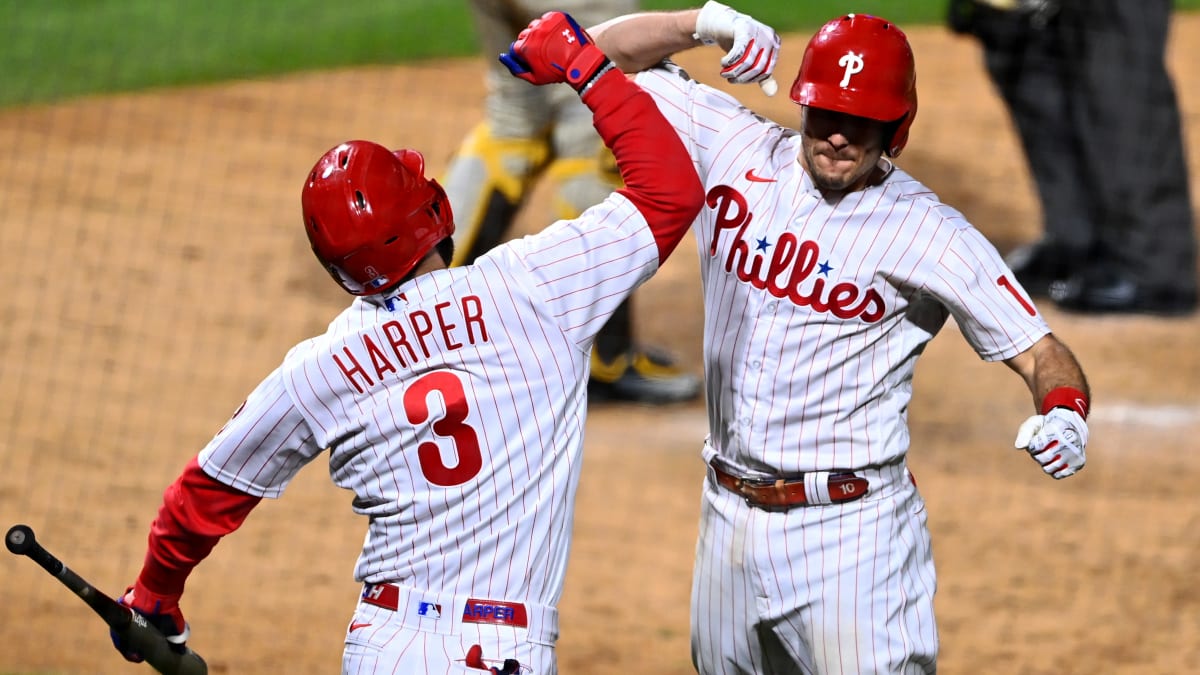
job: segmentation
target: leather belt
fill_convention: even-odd
[[[734,475],[724,469],[714,460],[709,463],[710,473],[717,485],[741,496],[749,505],[770,510],[783,510],[799,506],[842,503],[860,499],[868,493],[870,484],[867,479],[850,471],[818,472],[787,478],[765,479],[745,478]]]
[[[468,598],[461,619],[463,623],[490,624],[525,628],[529,626],[528,612],[524,604],[497,600]],[[400,588],[390,583],[365,584],[362,596],[362,602],[394,611],[399,610],[400,600]]]

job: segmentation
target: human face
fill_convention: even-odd
[[[823,191],[847,192],[863,189],[883,152],[883,141],[886,123],[843,113],[803,106],[801,122],[803,161],[814,185]]]

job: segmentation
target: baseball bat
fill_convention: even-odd
[[[28,556],[78,596],[129,646],[143,656],[146,662],[164,675],[207,675],[207,664],[197,653],[186,647],[183,653],[174,650],[165,637],[140,614],[120,604],[72,571],[37,542],[32,528],[25,525],[15,525],[7,531],[5,542],[10,553]]]

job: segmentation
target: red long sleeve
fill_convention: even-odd
[[[648,222],[658,246],[660,264],[664,262],[681,240],[703,205],[703,187],[686,149],[674,129],[659,112],[651,96],[621,72],[614,69],[600,76],[583,95],[582,100],[594,113],[594,125],[604,142],[612,149],[625,184],[619,191],[633,202]]]
[[[237,529],[261,499],[223,484],[210,477],[199,467],[197,459],[193,458],[175,482],[165,489],[163,502],[149,533],[148,548],[138,582],[148,590],[161,595],[181,595],[188,575],[197,564],[207,556],[221,537]]]

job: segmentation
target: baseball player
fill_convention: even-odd
[[[1008,364],[1028,386],[1038,413],[1019,425],[1016,442],[1053,478],[1067,478],[1084,466],[1089,392],[1080,364],[1055,336],[992,245],[957,212],[897,165],[917,111],[914,56],[901,28],[879,17],[849,14],[826,23],[809,42],[789,95],[799,105],[796,130],[757,116],[727,94],[696,82],[664,56],[703,43],[723,46],[722,75],[734,83],[762,82],[772,74],[778,38],[771,28],[718,2],[694,10],[624,16],[595,28],[595,38],[652,95],[687,147],[705,185],[706,203],[695,223],[706,309],[704,348],[710,426],[702,457],[707,464],[692,592],[692,654],[699,673],[933,673],[939,644],[934,617],[935,574],[923,501],[905,464],[910,438],[906,420],[916,359],[950,317],[981,359]]]
[[[593,128],[591,113],[567,86],[533,87],[512,77],[494,57],[507,49],[514,35],[535,18],[551,10],[565,11],[585,26],[637,10],[637,0],[470,0],[468,4],[482,53],[489,59],[485,119],[472,129],[449,162],[443,183],[457,214],[455,264],[468,264],[510,235],[517,213],[542,177],[554,181],[553,208],[557,218],[571,219],[621,185],[611,155]],[[635,342],[633,299],[625,300],[601,329],[594,344],[589,385],[589,398],[650,403],[671,403],[695,399],[701,392],[700,378],[679,368],[665,351]]]
[[[531,23],[500,59],[515,76],[537,85],[567,82],[594,113],[596,129],[614,153],[625,186],[573,220],[559,221],[539,233],[499,246],[468,266],[452,267],[454,222],[449,199],[436,181],[425,178],[422,154],[363,141],[341,143],[319,158],[301,192],[305,228],[316,256],[336,281],[356,298],[321,335],[296,345],[166,491],[151,531],[143,569],[121,599],[183,644],[190,634],[179,605],[186,578],[222,536],[236,530],[261,498],[279,496],[302,466],[327,453],[332,481],[354,493],[353,509],[370,520],[354,576],[365,585],[344,637],[343,673],[466,673],[481,669],[511,675],[543,675],[556,673],[557,605],[563,585],[585,425],[589,352],[598,329],[626,296],[652,275],[685,234],[700,207],[702,188],[685,150],[648,95],[616,69],[572,18],[557,11]],[[141,657],[116,640],[116,647],[132,661]]]

